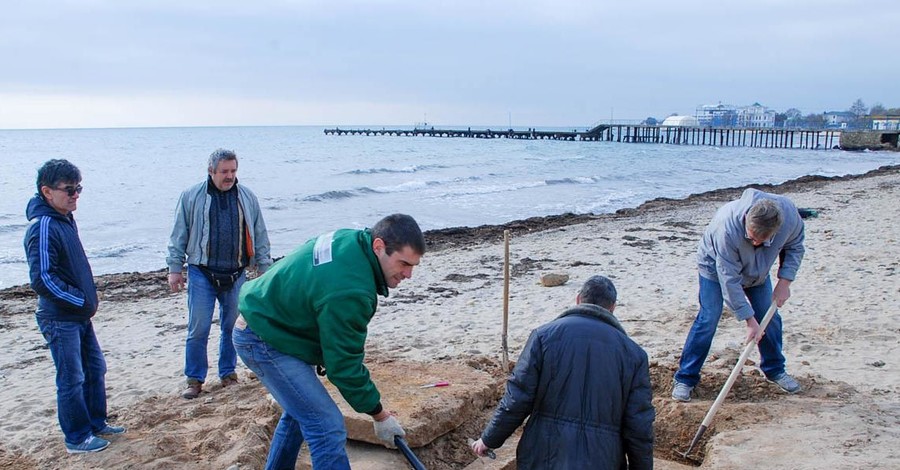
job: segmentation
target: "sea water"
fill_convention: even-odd
[[[836,150],[771,149],[598,142],[379,136],[325,136],[322,127],[218,127],[54,130],[0,130],[0,189],[0,289],[29,282],[22,240],[28,223],[24,215],[26,203],[35,193],[36,169],[49,158],[66,158],[81,169],[84,189],[75,214],[82,240],[95,274],[163,269],[177,200],[183,189],[206,179],[208,156],[217,147],[232,149],[239,155],[238,181],[253,190],[260,199],[274,256],[283,256],[315,234],[339,228],[364,228],[391,212],[412,214],[424,229],[503,223],[528,217],[565,213],[608,213],[658,197],[681,198],[693,193],[754,183],[779,183],[805,175],[831,176],[862,173],[880,166],[900,163],[897,152],[847,152]]]

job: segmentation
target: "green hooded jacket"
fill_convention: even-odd
[[[325,234],[309,241],[275,264],[261,276],[244,284],[239,295],[239,309],[244,319],[255,334],[275,349],[312,365],[323,365],[327,371],[327,376],[354,410],[367,414],[380,406],[380,394],[363,363],[367,327],[377,308],[377,295],[388,296],[388,289],[379,263],[372,249],[372,236],[368,230],[343,229]]]

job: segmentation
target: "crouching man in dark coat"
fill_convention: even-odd
[[[653,469],[653,423],[655,419],[647,356],[644,350],[629,338],[613,314],[617,292],[611,281],[604,276],[592,276],[582,287],[576,299],[578,305],[565,311],[556,319],[535,329],[530,336],[506,385],[506,392],[480,439],[470,445],[477,455],[484,456],[489,449],[498,448],[529,417],[517,449],[517,469]]]

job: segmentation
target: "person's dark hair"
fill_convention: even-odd
[[[579,292],[581,302],[600,306],[604,308],[609,309],[614,306],[617,298],[617,291],[611,280],[606,277],[600,275],[596,275],[591,277],[584,283]]]
[[[418,224],[411,216],[403,214],[393,214],[385,217],[375,224],[371,231],[373,238],[380,238],[385,244],[387,255],[390,255],[395,251],[401,250],[408,245],[417,255],[424,255],[426,250],[424,237]]]
[[[36,185],[37,193],[43,198],[41,190],[41,186],[47,186],[51,188],[57,188],[60,183],[72,183],[77,184],[82,181],[80,170],[75,165],[64,159],[51,159],[43,164],[38,170],[36,181]]]
[[[783,223],[783,216],[780,207],[774,200],[768,199],[762,199],[755,203],[746,214],[746,224],[751,231],[757,236],[764,238],[769,238],[778,231]]]
[[[218,165],[222,160],[232,160],[237,161],[237,155],[233,150],[229,150],[220,148],[212,152],[209,158],[209,164],[208,168],[210,172],[215,172]]]

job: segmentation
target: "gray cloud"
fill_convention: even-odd
[[[9,105],[27,106],[34,100],[61,101],[46,117],[47,126],[55,126],[66,99],[119,100],[131,107],[141,105],[128,97],[160,98],[160,105],[147,110],[140,121],[117,118],[114,104],[87,120],[87,126],[106,119],[133,125],[164,125],[193,116],[197,124],[310,124],[343,118],[335,112],[323,117],[320,109],[340,109],[347,122],[408,123],[419,119],[421,111],[451,124],[503,124],[510,112],[521,125],[585,125],[611,116],[628,119],[691,113],[697,105],[721,101],[736,104],[760,103],[781,110],[794,106],[807,113],[846,108],[857,98],[894,106],[897,53],[890,34],[900,19],[900,3],[892,0],[873,0],[862,6],[831,0],[720,2],[681,1],[591,2],[584,1],[334,2],[307,1],[215,2],[53,2],[41,0],[7,6],[0,20],[0,97]],[[262,109],[246,109],[246,119],[217,120],[215,111],[167,109],[164,100],[180,98],[202,98],[205,103],[281,103],[283,115],[274,115]],[[14,109],[0,113],[0,127],[29,127],[34,123],[17,124]],[[303,114],[306,105],[319,110],[319,116]],[[64,122],[78,122],[75,114]]]

